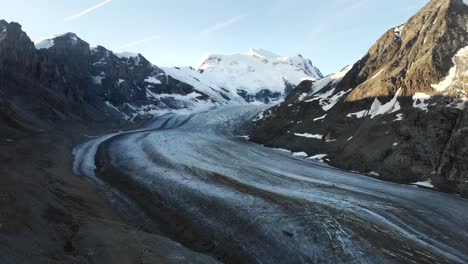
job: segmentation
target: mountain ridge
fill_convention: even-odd
[[[381,179],[407,183],[430,181],[439,189],[468,195],[467,177],[464,172],[468,160],[465,135],[466,125],[466,96],[468,89],[466,74],[467,64],[465,48],[468,44],[468,7],[462,0],[432,0],[420,11],[403,25],[389,29],[349,71],[341,73],[339,80],[331,78],[315,82],[305,82],[281,104],[266,111],[263,119],[257,121],[250,134],[253,141],[273,147],[284,148],[297,152],[305,152],[309,156],[319,155],[322,159],[337,167],[359,171]],[[321,136],[316,139],[299,136],[308,134]]]

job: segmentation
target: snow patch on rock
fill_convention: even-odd
[[[401,110],[401,107],[398,101],[398,97],[401,91],[401,87],[396,93],[392,100],[385,104],[382,104],[376,97],[375,99],[368,114],[371,115],[371,119],[379,115],[381,115],[393,113]]]
[[[308,138],[317,139],[321,140],[323,137],[323,135],[316,134],[304,133],[296,133],[293,135],[300,137]]]
[[[54,39],[58,36],[54,35],[38,40],[34,41],[34,45],[37,50],[44,49],[48,49],[54,46],[55,44]]]
[[[461,77],[466,77],[468,76],[468,72],[466,71],[460,71],[459,68],[461,64],[467,64],[468,62],[468,46],[466,46],[458,51],[452,60],[454,65],[449,71],[448,75],[443,79],[440,83],[431,85],[433,89],[434,89],[438,92],[442,92],[447,90],[449,88],[454,85],[457,80]],[[465,83],[465,88],[467,87]]]
[[[420,92],[414,94],[412,98],[413,100],[413,107],[416,108],[423,110],[427,112],[429,103],[426,102],[432,97],[430,95],[423,93],[418,93]]]

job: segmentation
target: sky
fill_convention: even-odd
[[[157,66],[196,66],[206,54],[221,54],[246,53],[249,48],[265,49],[284,56],[293,56],[299,54],[311,59],[315,65],[325,74],[336,72],[360,59],[382,34],[392,27],[402,24],[428,2],[428,0],[253,0],[75,0],[0,0],[0,19],[21,23],[24,30],[33,41],[53,35],[73,32],[92,46],[100,45],[118,52],[131,52],[140,53]]]

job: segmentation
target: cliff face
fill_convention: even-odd
[[[266,111],[263,118],[256,122],[251,134],[251,140],[271,146],[306,152],[311,156],[319,155],[326,161],[337,167],[360,171],[382,179],[400,182],[416,182],[429,180],[439,188],[467,194],[468,175],[465,164],[468,160],[465,137],[467,128],[465,104],[468,90],[467,75],[468,17],[468,7],[460,0],[433,0],[405,24],[387,31],[360,61],[344,71],[315,82],[305,82],[282,104]]]
[[[412,96],[417,92],[423,92],[432,95],[438,92],[431,85],[438,83],[446,76],[453,65],[452,59],[458,51],[468,45],[467,21],[468,17],[468,7],[460,0],[445,0],[441,1],[431,1],[416,15],[404,24],[386,32],[360,61],[353,68],[338,86],[338,90],[346,90],[352,88],[353,90],[346,98],[349,102],[369,97],[393,96],[398,89],[402,89],[400,96]]]
[[[21,29],[19,24],[0,21],[0,71],[1,115],[4,121],[2,132],[8,134],[19,132],[32,132],[50,127],[56,121],[69,118],[82,118],[86,116],[104,119],[104,115],[92,115],[88,105],[90,86],[86,74],[88,66],[89,54],[83,50],[90,47],[85,45],[79,49],[69,49],[66,43],[59,41],[57,47],[49,54],[37,51],[29,38]],[[78,54],[73,54],[73,59],[64,53],[74,52],[82,51]],[[68,61],[62,58],[69,58]]]

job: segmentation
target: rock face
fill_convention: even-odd
[[[72,118],[80,119],[87,117],[91,119],[101,119],[106,117],[94,110],[90,103],[90,86],[86,81],[89,56],[85,49],[90,47],[78,42],[73,50],[73,55],[77,59],[66,61],[62,60],[65,52],[71,52],[70,47],[71,43],[67,43],[66,35],[57,41],[58,46],[49,53],[37,51],[28,36],[21,29],[21,25],[14,23],[8,23],[2,20],[0,24],[0,71],[1,95],[0,110],[3,121],[1,132],[7,135],[18,136],[24,133],[29,133],[50,127],[53,123],[63,119]]]
[[[222,97],[222,92],[204,87],[200,90],[189,84],[167,75],[165,71],[153,65],[140,54],[116,54],[102,47],[90,48],[89,44],[73,33],[56,36],[33,43],[17,23],[10,23],[0,20],[0,117],[2,121],[0,125],[0,133],[6,138],[13,138],[48,129],[58,122],[65,120],[74,120],[86,122],[100,122],[104,121],[120,123],[145,118],[165,111],[201,107],[207,107],[228,102],[229,96]]]
[[[468,174],[466,166],[468,159],[465,136],[467,130],[465,101],[468,90],[467,76],[468,16],[468,7],[462,0],[433,0],[406,23],[385,33],[361,60],[341,73],[313,82],[305,82],[280,105],[266,111],[261,120],[257,121],[250,137],[255,141],[274,147],[288,148],[294,151],[304,151],[311,156],[322,157],[332,165],[347,169],[360,171],[382,179],[406,183],[431,180],[437,188],[468,194],[467,182]]]

